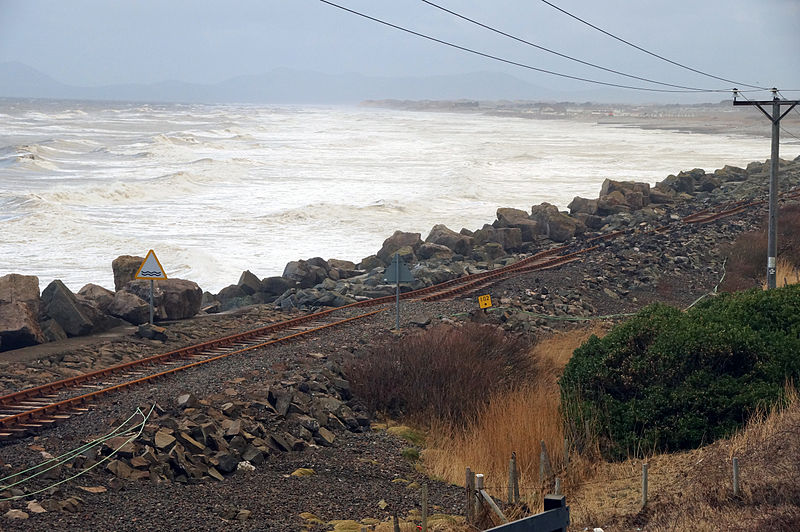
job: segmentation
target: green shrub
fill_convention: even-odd
[[[588,438],[595,438],[606,457],[617,458],[652,450],[670,451],[692,448],[729,435],[743,424],[756,408],[769,405],[780,399],[787,379],[795,379],[800,373],[800,286],[792,286],[767,292],[755,290],[719,296],[705,301],[686,312],[659,304],[648,306],[630,320],[616,327],[603,339],[593,337],[576,350],[560,381],[563,407],[569,433],[581,444]]]

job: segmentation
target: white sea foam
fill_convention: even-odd
[[[546,201],[564,208],[575,195],[596,197],[603,179],[632,179],[654,182],[683,169],[699,167],[711,170],[727,164],[741,165],[769,157],[769,142],[765,139],[650,131],[563,121],[541,121],[462,114],[413,113],[365,109],[238,106],[89,104],[66,107],[54,101],[22,105],[0,104],[5,127],[0,138],[0,258],[0,275],[12,272],[39,275],[42,287],[57,277],[76,290],[89,281],[112,287],[110,262],[120,254],[143,254],[154,248],[169,275],[192,279],[213,293],[234,282],[246,268],[261,277],[280,274],[287,261],[315,256],[358,260],[378,250],[383,240],[397,229],[422,233],[423,239],[434,224],[475,229],[492,220],[498,206],[523,208]],[[800,146],[784,146],[784,156],[797,156]]]

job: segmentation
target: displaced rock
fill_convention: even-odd
[[[262,290],[261,281],[253,273],[246,269],[241,275],[237,285],[245,295],[251,295]]]
[[[522,234],[520,229],[516,228],[503,228],[497,229],[492,226],[487,224],[481,229],[474,233],[474,244],[480,246],[489,243],[497,243],[506,251],[511,251],[518,250],[522,245]]]
[[[54,320],[49,318],[41,321],[40,326],[46,342],[51,342],[60,341],[67,338],[67,334],[59,324]]]
[[[17,509],[12,509],[7,511],[4,515],[7,519],[23,520],[29,518],[29,514],[21,510]]]
[[[423,260],[427,260],[432,258],[443,259],[449,259],[453,257],[454,253],[451,249],[445,246],[426,242],[419,247],[417,253],[418,257]]]
[[[292,261],[286,264],[282,277],[295,281],[300,288],[310,288],[323,281],[327,276],[327,272],[324,268],[304,260]]]
[[[631,208],[627,203],[624,195],[620,191],[616,190],[608,194],[601,196],[598,200],[598,209],[597,213],[602,216],[617,214],[624,212],[630,212]]]
[[[261,281],[261,285],[264,292],[269,295],[276,296],[283,294],[287,290],[295,286],[294,282],[286,278],[279,276],[274,276],[272,277],[267,277]]]
[[[390,263],[394,254],[399,250],[406,247],[410,248],[413,254],[422,243],[419,233],[408,233],[400,231],[396,231],[393,235],[385,240],[381,249],[377,252],[377,257],[386,264]]]
[[[15,274],[11,273],[0,277],[0,305],[4,303],[20,302],[28,305],[34,315],[37,316],[39,312],[40,301],[39,284],[38,277],[34,276]]]
[[[585,232],[585,227],[578,220],[560,212],[556,206],[545,202],[537,206],[532,207],[531,218],[537,221],[544,230],[543,234],[552,240],[559,242],[564,242],[576,235]]]
[[[118,257],[112,261],[112,267],[114,279],[115,291],[121,290],[126,284],[134,279],[137,271],[144,261],[143,257],[124,255]]]
[[[571,215],[575,215],[581,213],[591,215],[596,215],[598,210],[598,199],[588,199],[576,196],[568,206]]]
[[[34,314],[29,305],[21,301],[0,303],[0,351],[4,351],[42,343],[45,341],[45,337]]]
[[[100,286],[95,284],[89,283],[80,289],[77,295],[85,301],[91,304],[103,312],[107,312],[107,309],[111,304],[114,299],[115,293]]]
[[[473,240],[470,236],[454,232],[442,224],[437,224],[431,230],[425,241],[428,243],[442,245],[447,247],[457,254],[467,256],[470,252],[473,244]]]
[[[147,323],[139,326],[136,333],[137,336],[142,338],[164,342],[167,341],[168,337],[166,328]]]
[[[175,320],[188,318],[197,314],[201,308],[203,292],[195,282],[181,279],[168,279],[154,282],[153,297],[156,318],[162,320]],[[146,280],[134,280],[124,286],[123,291],[133,293],[142,300],[148,302],[148,315],[149,312],[150,282]]]
[[[378,268],[383,268],[387,266],[387,263],[383,262],[377,255],[371,255],[364,258],[359,264],[360,269],[369,271]]]
[[[163,294],[159,306],[159,316],[164,319],[173,320],[185,319],[194,316],[199,312],[202,301],[202,290],[195,282],[181,279],[169,279],[165,280],[155,281]]]
[[[135,325],[139,325],[149,322],[149,302],[144,300],[132,292],[122,291],[117,291],[111,303],[106,310],[110,315],[115,316]]]
[[[91,312],[90,307],[81,303],[71,291],[59,280],[53,280],[42,293],[43,311],[61,326],[68,336],[81,336],[91,333],[96,327],[92,319],[97,312]]]

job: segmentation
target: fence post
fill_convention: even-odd
[[[515,504],[514,496],[516,481],[516,459],[515,452],[512,452],[509,464],[509,472],[508,495],[508,504]]]
[[[643,462],[642,467],[642,508],[646,507],[648,495],[648,464]]]
[[[733,465],[733,493],[734,497],[738,497],[740,495],[739,478],[739,466],[737,457],[733,457],[732,461]]]
[[[466,471],[465,489],[466,493],[465,503],[466,501],[466,507],[465,511],[466,515],[466,521],[468,525],[472,525],[475,519],[474,506],[475,480],[475,475],[467,466]]]
[[[561,481],[560,477],[555,479],[554,491],[554,495],[561,495]]]
[[[540,443],[541,448],[540,461],[540,482],[544,481],[545,477],[551,477],[553,474],[552,465],[551,465],[544,440],[541,440]]]
[[[422,522],[422,532],[427,532],[428,505],[428,484],[424,483],[422,486],[422,514],[421,518]]]

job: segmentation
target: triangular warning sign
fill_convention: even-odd
[[[152,248],[148,253],[145,259],[139,268],[135,276],[136,279],[153,280],[166,280],[167,276]]]

